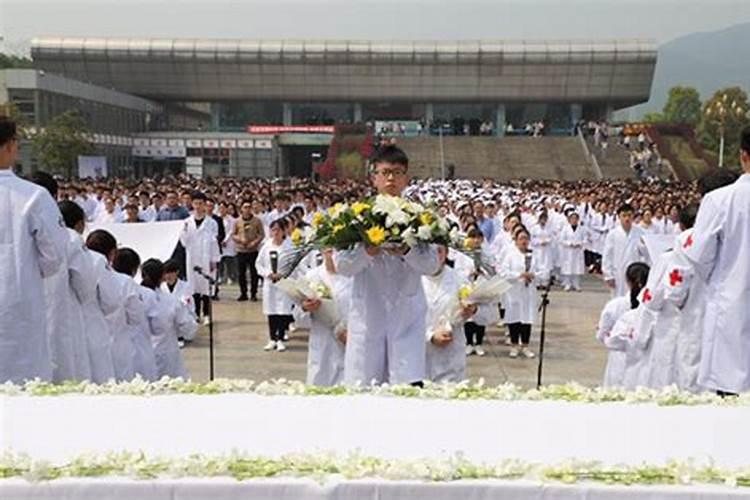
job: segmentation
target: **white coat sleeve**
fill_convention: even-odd
[[[209,219],[213,222],[212,227],[210,245],[210,263],[217,264],[221,259],[221,251],[219,246],[218,237],[218,224],[213,219]]]
[[[43,277],[48,277],[56,273],[64,261],[67,238],[67,234],[62,226],[62,220],[61,215],[51,196],[46,192],[40,192],[33,202],[29,210],[29,228],[36,249],[40,271]]]
[[[183,247],[187,248],[192,242],[193,238],[192,234],[189,230],[187,219],[184,223],[183,229],[180,235],[179,240]]]
[[[97,289],[98,301],[101,309],[105,316],[112,315],[119,307],[123,307],[124,297],[111,270],[107,269],[100,269],[99,279],[97,285]]]
[[[627,351],[631,344],[634,334],[634,329],[624,316],[616,321],[614,326],[611,331],[610,335],[604,339],[604,343],[608,349],[618,351]]]
[[[501,276],[507,280],[512,281],[522,281],[521,273],[513,271],[512,266],[512,260],[510,255],[504,256],[504,258],[500,266],[500,272]]]
[[[614,241],[615,233],[610,231],[605,239],[605,242],[602,257],[602,273],[605,280],[615,280],[614,245]]]
[[[369,256],[366,252],[364,244],[360,243],[350,250],[337,251],[334,257],[336,269],[338,273],[344,276],[355,276],[361,272],[370,265],[373,257]]]
[[[615,301],[610,301],[605,306],[601,313],[597,329],[596,339],[603,343],[611,334],[613,328],[618,318],[617,317],[615,311]]]
[[[481,326],[489,326],[495,324],[499,321],[499,310],[496,303],[489,304],[482,304],[478,306],[477,311],[470,319],[473,322]]]
[[[410,250],[404,257],[404,259],[407,264],[421,275],[434,275],[440,268],[440,264],[438,258],[437,249],[436,245],[428,244],[426,245],[418,245]]]
[[[677,265],[670,268],[664,278],[664,300],[675,305],[679,309],[683,308],[689,296],[689,291],[694,278],[693,267]]]
[[[270,265],[270,259],[268,251],[265,244],[261,249],[259,253],[258,257],[256,261],[256,265],[257,273],[264,278],[268,278],[272,272]]]
[[[709,193],[701,202],[692,234],[683,245],[687,257],[693,264],[697,273],[704,281],[708,281],[716,263],[719,241],[722,233],[723,219],[722,213],[716,205],[714,198]]]
[[[78,300],[82,304],[90,302],[96,297],[97,289],[97,279],[96,270],[87,249],[83,246],[83,242],[70,243],[74,246],[68,258],[68,265],[70,285]]]
[[[134,281],[127,289],[124,304],[127,324],[132,327],[138,327],[144,325],[146,314],[145,306],[137,290],[137,286]]]

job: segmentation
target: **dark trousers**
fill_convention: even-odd
[[[201,309],[204,316],[208,316],[210,307],[209,298],[207,295],[195,294],[193,296],[195,308],[196,317],[201,317]]]
[[[519,323],[515,323],[507,324],[510,332],[511,342],[514,346],[519,344],[523,345],[528,345],[530,341],[531,331],[531,324],[526,324],[518,322]]]
[[[185,249],[179,241],[172,255],[169,260],[175,260],[179,265],[179,274],[180,279],[185,280],[186,278],[186,253]]]
[[[475,345],[477,346],[482,345],[483,341],[485,335],[486,327],[477,324],[473,322],[466,322],[464,325],[464,331],[467,345]]]
[[[237,257],[238,279],[240,288],[241,296],[247,296],[248,287],[247,278],[247,272],[249,267],[251,281],[250,286],[251,297],[256,297],[257,295],[259,278],[256,267],[256,262],[258,255],[258,251],[237,253]]]
[[[288,330],[289,326],[293,321],[293,317],[290,315],[268,315],[269,335],[271,341],[281,341]]]

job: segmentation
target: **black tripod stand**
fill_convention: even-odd
[[[549,293],[554,281],[554,277],[550,277],[549,281],[543,289],[539,309],[542,314],[540,334],[540,346],[538,359],[537,390],[542,386],[542,377],[546,326],[546,317],[547,307],[549,304]]]
[[[209,336],[209,380],[214,381],[214,338],[213,303],[212,294],[208,293],[208,300]],[[216,280],[204,272],[200,266],[195,266],[192,270],[202,277],[207,280],[210,286],[216,286]]]

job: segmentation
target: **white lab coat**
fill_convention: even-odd
[[[115,377],[112,349],[113,341],[109,323],[104,317],[113,314],[120,305],[120,297],[116,289],[111,282],[111,275],[106,258],[97,252],[92,251],[88,253],[92,259],[97,281],[97,292],[94,297],[83,304],[86,338],[86,342],[91,370],[91,380],[96,383],[101,384]]]
[[[628,354],[628,350],[634,336],[638,320],[638,309],[630,309],[624,313],[615,323],[609,336],[605,338],[605,344],[611,351],[617,351],[620,355],[610,356],[605,374],[605,387],[626,387],[626,380],[633,373],[634,367],[629,361]],[[610,367],[610,361],[613,363]]]
[[[211,295],[211,288],[208,281],[197,273],[194,268],[199,266],[204,274],[212,275],[211,266],[217,264],[221,258],[217,239],[218,231],[218,225],[208,213],[199,227],[196,224],[194,214],[185,220],[183,231],[180,236],[180,241],[186,251],[186,262],[187,282],[193,294]]]
[[[195,302],[190,287],[186,281],[178,279],[175,284],[174,288],[171,291],[166,282],[162,282],[161,289],[164,293],[172,295],[182,306],[186,308],[189,314],[195,318]],[[188,338],[182,337],[188,340],[192,340],[193,336]]]
[[[750,390],[750,284],[750,174],[744,174],[733,184],[708,193],[702,200],[691,240],[683,244],[686,256],[694,264],[697,275],[706,281],[706,299],[699,383],[707,389],[738,393]]]
[[[585,269],[584,246],[586,242],[586,232],[582,226],[579,224],[574,232],[572,225],[568,224],[562,230],[560,234],[560,247],[561,253],[559,262],[562,275],[569,276],[584,275]]]
[[[278,261],[280,266],[285,254],[286,255],[293,251],[290,241],[286,239],[279,245],[275,245],[272,239],[269,239],[261,245],[256,263],[256,268],[259,275],[263,277],[262,296],[262,309],[264,315],[288,315],[292,314],[292,300],[268,277],[273,273],[270,252],[275,250],[278,254]]]
[[[589,250],[600,255],[603,253],[605,240],[608,232],[608,222],[606,214],[593,211],[589,217],[587,225],[589,244]]]
[[[89,252],[79,234],[71,229],[65,229],[68,239],[64,266],[53,275],[44,280],[47,328],[49,338],[52,364],[52,381],[59,382],[69,380],[82,381],[91,379],[91,368],[86,345],[83,303],[92,300],[96,297],[97,276]]]
[[[615,280],[614,296],[621,296],[628,293],[626,278],[626,270],[630,264],[638,262],[649,263],[647,251],[642,239],[643,233],[642,229],[634,225],[627,234],[619,223],[615,228],[610,231],[606,237],[602,259],[602,270],[605,280]]]
[[[542,268],[540,263],[536,261],[532,251],[528,271],[535,275],[534,280],[528,284],[520,277],[522,273],[527,272],[526,265],[526,256],[514,245],[506,253],[505,257],[500,267],[500,275],[510,282],[512,286],[505,295],[502,301],[505,310],[504,323],[509,324],[515,323],[534,324],[537,317],[539,297],[538,298],[537,286],[546,283],[549,279],[549,271]]]
[[[596,338],[608,348],[608,358],[603,381],[603,386],[607,388],[618,384],[614,382],[621,380],[624,374],[625,362],[625,350],[619,350],[611,348],[606,341],[612,334],[614,327],[617,322],[627,311],[631,310],[630,296],[622,296],[610,300],[605,306],[601,313],[597,331]]]
[[[531,247],[537,260],[543,268],[551,271],[554,268],[556,260],[555,253],[555,237],[549,221],[543,226],[538,224],[532,227],[531,232]]]
[[[38,377],[44,380],[51,380],[52,370],[43,301],[44,293],[43,278],[51,276],[64,264],[66,235],[62,223],[61,215],[54,201],[47,191],[36,185],[16,177],[10,169],[0,170],[0,383],[11,381],[17,383]]]
[[[113,331],[113,345],[112,349],[115,372],[115,376],[118,381],[125,381],[132,380],[135,376],[135,363],[139,355],[137,345],[139,331],[143,331],[143,326],[146,320],[145,307],[140,294],[140,287],[129,275],[113,272],[113,284],[118,290],[121,300],[121,306],[112,315],[107,318]]]
[[[150,325],[148,320],[147,299],[151,290],[144,287],[140,286],[134,281],[139,298],[143,314],[141,320],[131,332],[135,351],[133,367],[135,375],[139,375],[144,380],[149,381],[153,381],[157,380],[157,373],[156,360],[154,350],[152,343]]]
[[[319,386],[334,386],[344,383],[345,344],[341,343],[336,336],[337,331],[345,330],[351,301],[351,278],[337,274],[330,274],[323,264],[311,270],[304,277],[311,282],[323,282],[331,291],[341,322],[333,327],[316,320],[315,315],[302,310],[301,304],[295,305],[294,312],[295,322],[309,322],[310,326],[307,365],[307,384]]]
[[[226,236],[223,242],[222,257],[236,257],[236,244],[233,237],[235,227],[237,222],[236,218],[230,215],[228,215],[223,218],[223,222],[225,227],[225,234]]]
[[[465,379],[466,356],[464,351],[466,344],[463,326],[465,321],[461,318],[451,324],[446,317],[447,310],[458,296],[461,286],[469,281],[454,269],[445,266],[438,275],[423,276],[422,281],[427,302],[426,331],[425,335],[426,347],[426,379],[435,382],[459,382]],[[485,326],[497,321],[498,311],[496,304],[479,306],[476,314],[468,320]],[[446,330],[452,332],[453,340],[447,346],[441,347],[435,346],[431,341],[434,332]]]
[[[179,337],[185,338],[194,336],[197,326],[194,318],[186,312],[186,308],[182,307],[174,297],[165,293],[161,289],[151,290],[142,287],[141,293],[146,309],[146,315],[151,335],[151,340],[156,362],[158,380],[165,376],[174,378],[187,376],[178,342]]]
[[[435,274],[439,268],[437,249],[432,245],[415,246],[404,257],[381,254],[373,257],[368,255],[363,244],[358,244],[351,250],[336,253],[336,268],[342,275],[353,276],[352,293],[352,304],[348,324],[348,338],[345,363],[345,383],[350,384],[364,384],[388,382],[392,384],[411,383],[423,380],[425,376],[425,322],[427,306],[420,276]]]

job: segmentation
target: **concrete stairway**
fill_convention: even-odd
[[[443,137],[443,146],[446,166],[455,164],[455,176],[461,178],[490,178],[498,180],[527,179],[549,179],[568,180],[595,179],[595,174],[589,164],[579,139],[575,137],[544,137],[540,138],[522,137]],[[441,177],[440,138],[432,136],[397,138],[397,144],[405,150],[410,159],[410,172],[414,177]]]
[[[586,140],[590,151],[594,153],[597,159],[603,178],[608,179],[634,178],[635,174],[630,167],[630,159],[628,150],[623,146],[619,145],[615,140],[610,140],[607,149],[606,154],[599,148],[594,145],[594,142],[589,136]]]

